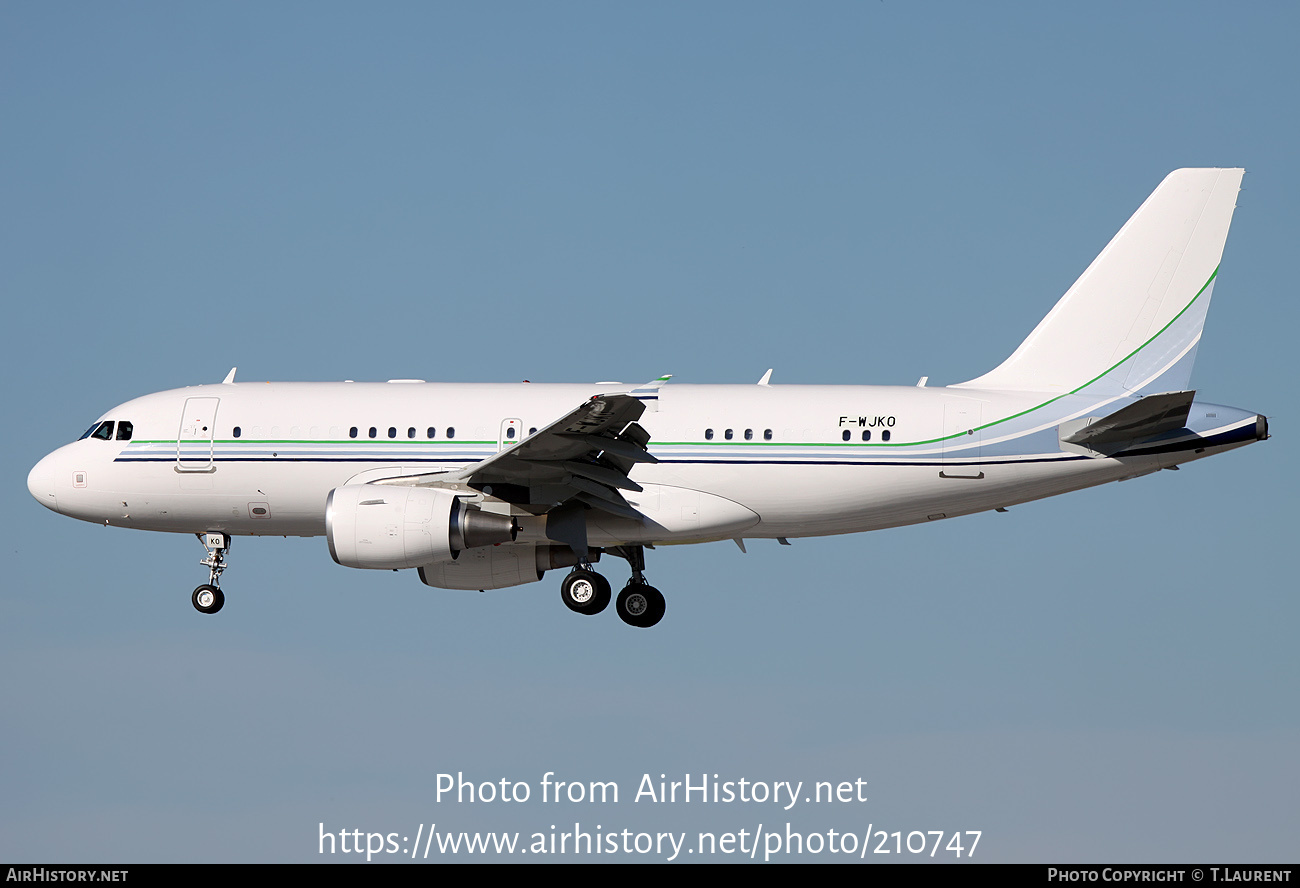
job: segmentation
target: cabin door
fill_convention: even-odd
[[[981,426],[982,402],[971,399],[958,398],[949,400],[944,406],[943,447],[943,476],[958,478],[982,478],[982,433]]]
[[[502,420],[499,433],[498,447],[499,451],[522,440],[523,432],[521,420],[512,418]]]
[[[177,449],[177,468],[181,471],[210,471],[214,470],[213,453],[213,442],[215,431],[215,418],[220,399],[209,397],[196,397],[185,400],[178,436]]]

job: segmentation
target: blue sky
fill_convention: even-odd
[[[790,821],[796,829],[983,830],[977,859],[1016,861],[1294,861],[1299,783],[1293,532],[1293,283],[1285,270],[1297,232],[1295,8],[1284,4],[528,4],[5,4],[0,7],[0,283],[8,314],[0,334],[11,428],[0,605],[0,860],[317,861],[318,828],[408,833],[418,825],[531,832],[575,820],[621,829],[731,831]],[[679,382],[754,382],[770,366],[776,383],[951,383],[974,377],[1005,358],[1170,169],[1213,165],[1247,168],[1193,382],[1202,398],[1267,413],[1275,439],[1173,472],[937,525],[778,546],[721,544],[650,552],[648,575],[669,596],[666,620],[650,633],[567,613],[558,601],[558,579],[482,595],[429,590],[407,574],[349,571],[331,562],[323,540],[236,540],[222,615],[203,619],[188,604],[202,551],[191,538],[98,528],[41,510],[24,488],[27,469],[115,404],[148,392],[220,379],[236,364],[242,379],[643,380],[671,372]],[[759,780],[869,780],[868,803],[804,808],[632,804],[641,774]],[[572,780],[617,780],[624,799],[610,806],[459,805],[434,798],[438,773],[539,782],[547,770]]]

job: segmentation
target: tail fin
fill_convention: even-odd
[[[1106,397],[1186,390],[1244,170],[1238,169],[1181,169],[1169,174],[1015,352],[997,368],[959,387],[1068,393],[1081,391]]]

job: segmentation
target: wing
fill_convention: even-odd
[[[646,449],[651,436],[637,422],[646,409],[646,402],[657,400],[657,389],[670,377],[664,377],[629,392],[596,395],[556,421],[524,439],[479,462],[453,472],[407,476],[376,482],[384,484],[472,488],[540,514],[573,501],[620,516],[641,517],[622,497],[620,490],[642,491],[627,475],[636,464],[658,462]]]

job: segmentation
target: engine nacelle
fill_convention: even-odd
[[[521,545],[482,548],[468,551],[453,561],[446,561],[420,566],[419,573],[421,581],[427,585],[447,589],[477,590],[496,589],[539,581],[545,570],[577,564],[577,557],[568,546]]]
[[[381,569],[408,568],[455,559],[461,551],[513,541],[519,529],[511,517],[481,511],[465,503],[453,493],[440,489],[364,484],[340,486],[329,493],[326,509],[327,538],[332,558],[341,565],[358,568]]]

